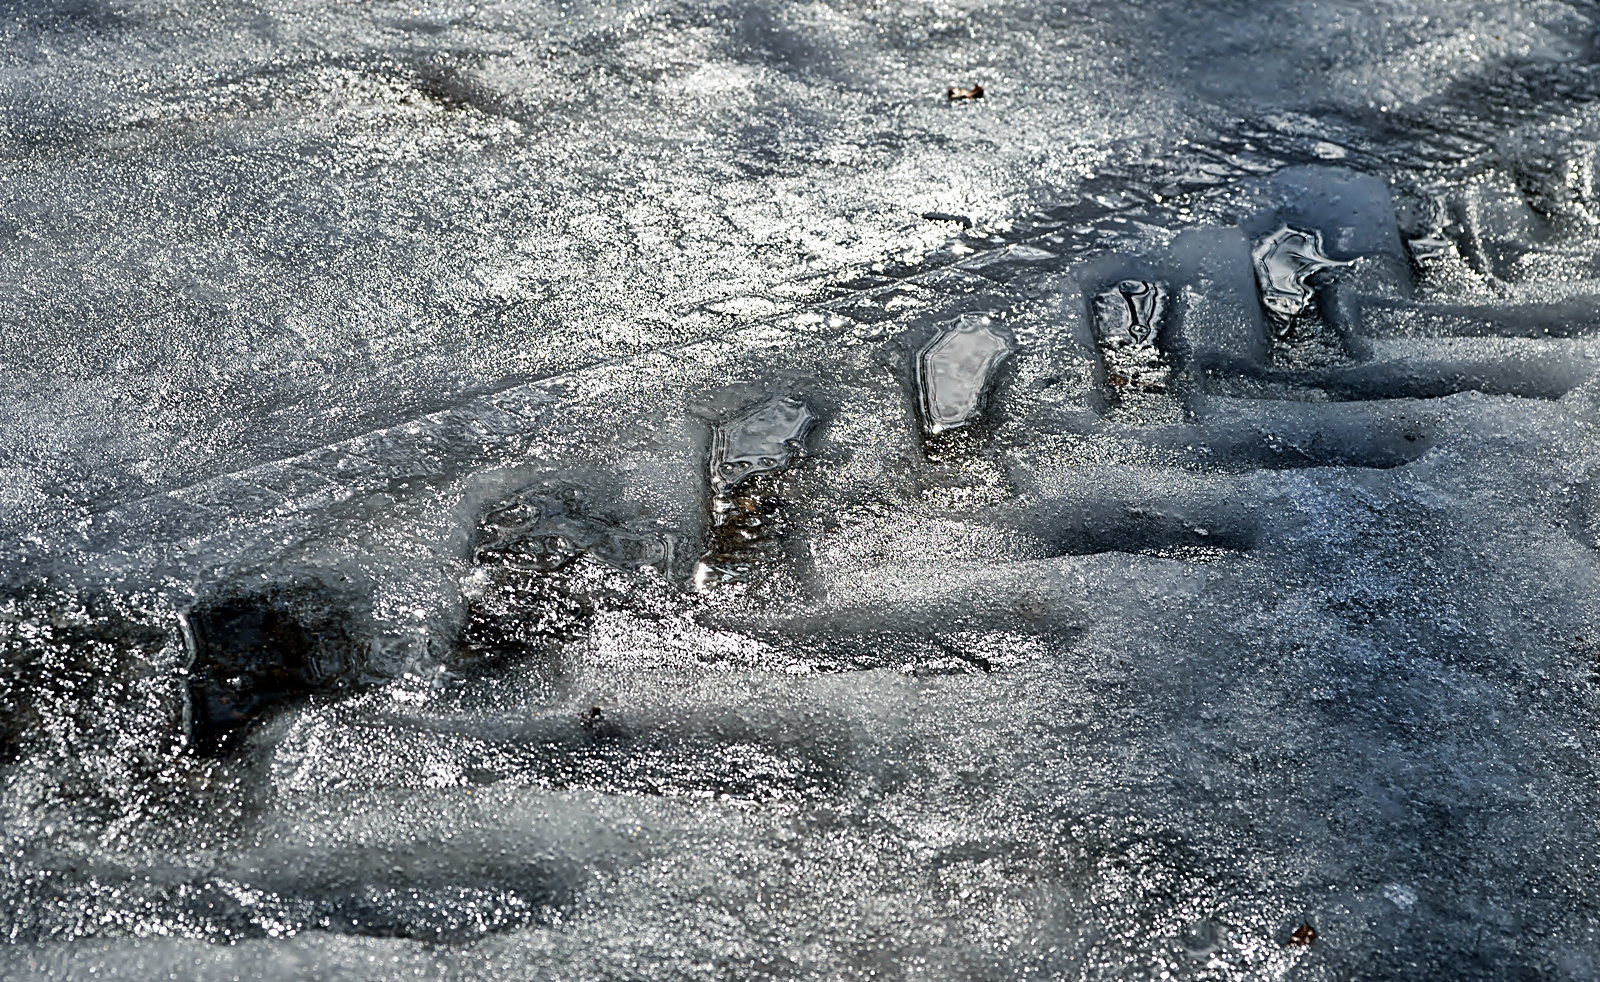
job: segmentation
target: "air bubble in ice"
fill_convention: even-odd
[[[1314,292],[1309,281],[1316,274],[1327,269],[1348,266],[1352,263],[1333,260],[1325,255],[1320,231],[1307,231],[1283,226],[1262,240],[1252,253],[1263,305],[1281,333],[1297,319],[1309,313],[1314,299]]]
[[[772,400],[717,427],[714,434],[711,455],[711,481],[715,491],[725,491],[757,475],[774,473],[788,468],[802,451],[805,438],[816,421],[815,413],[802,401],[791,397]]]
[[[1112,384],[1115,388],[1149,392],[1165,392],[1169,387],[1170,371],[1156,343],[1159,327],[1167,305],[1167,291],[1164,284],[1129,279],[1096,296],[1093,301],[1096,336]]]
[[[929,434],[937,434],[966,426],[975,421],[982,409],[984,397],[1000,365],[1013,352],[1010,342],[996,330],[990,317],[966,315],[935,338],[918,356],[917,367],[924,426]]]

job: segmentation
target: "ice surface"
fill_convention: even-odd
[[[965,315],[955,324],[940,333],[918,354],[917,371],[924,425],[929,434],[938,434],[969,425],[976,421],[983,409],[985,397],[1001,364],[1011,352],[1011,344],[995,328],[991,318],[981,315]]]
[[[218,598],[183,613],[180,625],[188,649],[189,732],[200,751],[210,754],[222,749],[236,732],[276,705],[325,689],[334,690],[350,687],[361,677],[364,659],[359,640],[350,634],[337,598],[319,595],[327,590],[296,598],[246,597]]]
[[[1170,369],[1156,343],[1161,321],[1167,307],[1167,289],[1164,284],[1124,279],[1113,288],[1096,296],[1094,302],[1097,336],[1106,359],[1112,385],[1137,391],[1164,392],[1168,388]]]
[[[710,457],[711,502],[709,526],[709,547],[698,565],[695,580],[699,586],[748,578],[772,555],[784,528],[783,505],[776,479],[796,462],[817,419],[811,407],[798,397],[789,396],[771,399],[713,429]]]
[[[790,397],[769,402],[717,427],[713,437],[710,465],[711,483],[718,492],[727,491],[753,478],[775,474],[788,468],[802,451],[805,438],[817,417],[802,400]]]
[[[1252,253],[1261,287],[1263,304],[1275,323],[1275,331],[1281,335],[1290,332],[1298,319],[1306,316],[1312,309],[1316,293],[1310,280],[1318,274],[1343,265],[1324,255],[1321,233],[1315,230],[1306,231],[1283,226],[1258,243]]]
[[[1270,337],[1259,292],[1259,283],[1246,233],[1238,227],[1184,229],[1170,245],[1174,266],[1182,272],[1185,284],[1182,297],[1186,310],[1178,331],[1191,367],[1203,370],[1214,366],[1233,372],[1266,361]]]
[[[0,950],[3,979],[1440,979],[1600,978],[1595,720],[1600,710],[1600,253],[1593,161],[1600,135],[1595,9],[1563,0],[774,4],[635,3],[0,0]],[[1252,247],[1282,228],[1269,275],[1258,279]]]

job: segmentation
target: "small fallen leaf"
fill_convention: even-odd
[[[1309,946],[1315,941],[1318,935],[1315,929],[1308,924],[1302,924],[1292,933],[1288,941],[1288,946]]]
[[[951,86],[947,91],[947,100],[952,101],[970,101],[984,98],[984,90],[982,85],[976,84],[970,87]]]

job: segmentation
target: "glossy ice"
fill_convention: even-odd
[[[1600,979],[1600,786],[1595,774],[1600,636],[1600,249],[1590,163],[1600,139],[1595,7],[1565,0],[808,2],[0,0],[0,979],[11,980],[740,980],[1190,982]],[[1283,226],[1314,231],[1350,267],[1310,277],[1317,309],[1280,345],[1262,310],[1251,245]],[[955,324],[968,328],[934,408],[977,423],[931,437],[919,355]],[[1106,341],[1119,335],[1171,362],[1171,392],[1119,389]],[[949,102],[947,88],[982,84],[983,100]],[[997,336],[1012,352],[984,385]]]
[[[985,397],[1001,364],[1012,352],[1011,344],[986,315],[968,315],[940,333],[917,356],[917,374],[923,423],[927,433],[937,434],[970,425],[977,420],[983,408]]]
[[[710,477],[713,488],[719,492],[733,488],[753,478],[776,473],[788,468],[803,451],[805,438],[816,421],[816,416],[804,401],[792,397],[773,400],[717,426],[714,431],[710,459]]]
[[[1170,384],[1170,369],[1157,342],[1161,321],[1167,307],[1167,289],[1164,284],[1125,279],[1094,298],[1093,306],[1097,338],[1106,364],[1110,382],[1115,388],[1149,392],[1165,392]]]
[[[1289,330],[1294,321],[1309,314],[1313,308],[1315,293],[1311,280],[1319,273],[1350,264],[1330,259],[1324,253],[1321,233],[1315,230],[1309,231],[1283,226],[1258,243],[1252,253],[1260,286],[1262,302],[1279,333]]]
[[[699,589],[758,576],[762,567],[773,563],[783,528],[782,504],[772,481],[793,465],[805,450],[805,442],[817,419],[809,406],[799,398],[785,397],[773,399],[714,429],[711,454],[711,491],[707,548],[696,567],[694,582]]]

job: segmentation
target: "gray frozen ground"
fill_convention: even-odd
[[[1600,11],[1587,2],[644,3],[156,2],[0,0],[0,974],[9,979],[1593,979],[1600,976],[1599,609]]]

